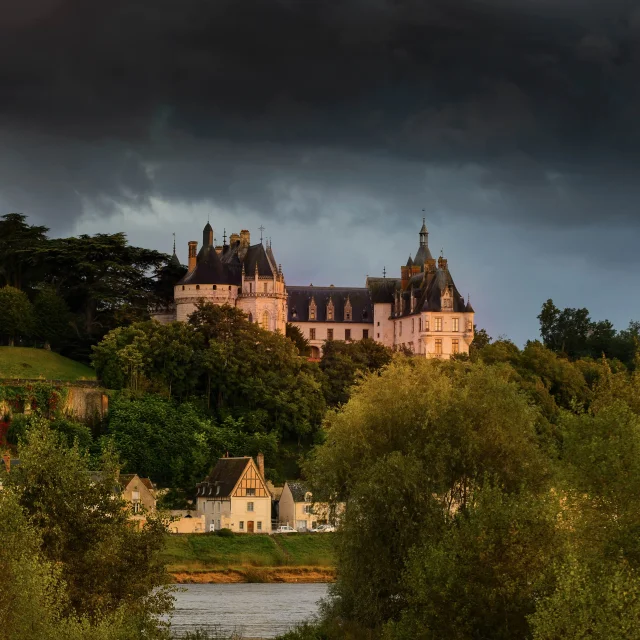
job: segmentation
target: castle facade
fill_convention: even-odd
[[[198,252],[196,240],[189,242],[188,273],[176,284],[174,293],[175,311],[157,318],[162,321],[186,321],[200,299],[220,305],[227,304],[237,307],[247,314],[250,321],[258,323],[267,330],[284,333],[288,322],[298,327],[311,345],[311,357],[320,358],[325,340],[353,341],[370,338],[395,350],[403,350],[424,356],[448,359],[455,354],[468,352],[474,333],[474,311],[469,301],[465,301],[454,283],[445,257],[433,258],[428,245],[428,232],[423,219],[417,250],[400,269],[400,277],[367,277],[364,287],[302,286],[286,286],[282,267],[276,260],[270,243],[251,244],[249,230],[232,235],[219,246],[214,246],[213,230],[209,222],[203,229],[203,245]]]

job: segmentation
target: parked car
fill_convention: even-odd
[[[294,528],[288,525],[281,525],[272,533],[294,533],[298,531]]]
[[[331,525],[327,524],[322,524],[324,525],[320,525],[314,529],[311,529],[311,532],[316,532],[320,533],[325,532],[335,532],[335,527]]]

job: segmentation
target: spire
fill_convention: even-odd
[[[386,267],[383,267],[383,278],[386,278]]]
[[[226,228],[223,228],[223,244],[225,247],[227,243]]]
[[[420,237],[420,246],[427,246],[428,244],[428,233],[425,220],[425,217],[423,217],[423,223],[419,233]]]
[[[180,262],[177,256],[176,251],[176,236],[175,232],[171,235],[173,235],[173,252],[172,256],[169,263],[175,266],[180,266]]]
[[[213,238],[213,229],[208,221],[203,230],[203,246],[205,247],[209,246],[213,246],[214,239]]]

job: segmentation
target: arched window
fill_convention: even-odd
[[[200,289],[200,285],[196,285],[196,290],[199,290]]]
[[[264,311],[262,315],[262,320],[261,325],[263,329],[268,330],[269,328],[269,315],[268,311]]]

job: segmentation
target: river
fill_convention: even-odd
[[[172,632],[179,637],[186,632],[201,629],[226,635],[237,632],[245,639],[254,638],[272,638],[313,617],[318,611],[318,602],[327,595],[328,584],[203,584],[181,585],[184,590],[176,594],[175,609],[171,624]]]

